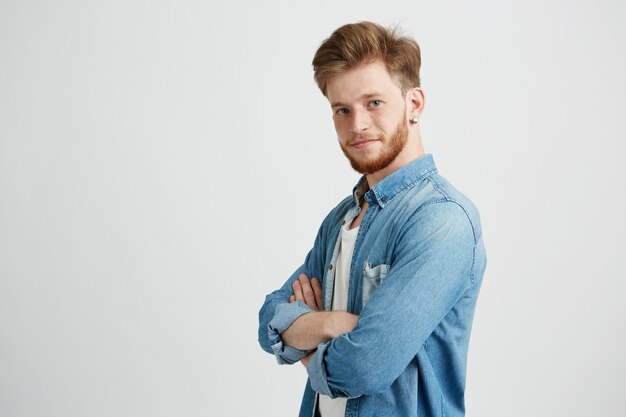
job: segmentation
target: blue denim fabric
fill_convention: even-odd
[[[303,302],[289,303],[293,281],[302,273],[321,279],[325,309],[330,310],[341,225],[353,220],[360,212],[359,199],[362,195],[369,204],[358,233],[351,265],[348,295],[348,311],[359,315],[358,323],[352,331],[319,345],[307,366],[308,377],[299,416],[313,417],[318,392],[333,397],[347,397],[346,417],[421,416],[463,416],[465,411],[464,398],[467,352],[473,315],[486,264],[486,258],[478,212],[474,205],[437,172],[432,156],[428,154],[416,159],[388,176],[368,190],[365,177],[361,177],[352,194],[337,205],[323,221],[311,250],[305,260],[281,288],[268,295],[259,313],[259,343],[266,352],[275,354],[279,363],[294,363],[309,353],[284,346],[279,336],[296,318],[311,311]]]
[[[293,322],[302,315],[314,311],[302,301],[296,301],[292,304],[278,304],[276,307],[275,315],[268,325],[268,334],[271,347],[275,354],[279,364],[292,364],[298,361],[311,352],[307,350],[300,350],[283,344],[280,334],[286,330]]]

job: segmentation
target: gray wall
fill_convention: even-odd
[[[623,288],[626,275],[624,202],[626,110],[624,3],[616,1],[432,2],[327,1],[301,5],[296,2],[118,1],[36,1],[0,2],[0,417],[296,415],[307,375],[303,366],[281,367],[257,345],[257,313],[266,294],[279,286],[302,261],[325,214],[348,193],[358,178],[337,147],[329,106],[313,84],[310,62],[318,44],[341,24],[362,20],[400,24],[422,44],[426,110],[421,123],[426,150],[433,154],[442,174],[473,199],[481,211],[489,261],[471,340],[466,403],[469,416],[619,416],[626,388],[620,376],[626,372]]]

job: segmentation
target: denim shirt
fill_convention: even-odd
[[[465,411],[464,396],[468,345],[474,311],[486,264],[486,258],[478,212],[474,205],[437,172],[432,156],[427,154],[412,161],[389,175],[369,189],[365,177],[361,177],[350,196],[339,203],[326,217],[304,262],[280,288],[267,296],[259,314],[259,343],[264,350],[275,355],[279,364],[293,364],[310,353],[284,345],[280,336],[296,318],[313,311],[302,301],[289,302],[293,283],[301,273],[321,279],[324,309],[331,310],[334,279],[342,225],[353,220],[361,210],[359,202],[362,196],[369,204],[357,235],[350,271],[348,294],[348,311],[359,316],[357,324],[352,331],[318,345],[307,366],[308,377],[299,417],[313,417],[317,406],[317,393],[348,398],[345,417],[424,416],[463,416]]]

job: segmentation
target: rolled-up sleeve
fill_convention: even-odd
[[[311,386],[314,391],[332,398],[336,398],[336,395],[331,390],[328,384],[326,372],[325,368],[322,363],[325,351],[328,347],[331,341],[327,341],[318,345],[316,353],[312,356],[307,365],[307,371],[309,375]]]
[[[296,302],[279,304],[276,308],[275,314],[268,326],[268,337],[273,351],[276,357],[278,364],[293,364],[309,354],[311,350],[301,350],[285,345],[282,340],[281,335],[294,321],[304,314],[314,311],[302,301],[294,301]]]
[[[314,311],[300,300],[290,304],[290,297],[293,293],[293,283],[299,278],[300,274],[305,274],[310,278],[315,277],[323,281],[324,267],[324,257],[326,256],[327,242],[325,235],[325,226],[332,215],[332,211],[322,223],[319,229],[313,246],[306,256],[304,263],[292,273],[285,283],[278,289],[267,295],[264,303],[259,312],[258,342],[264,351],[275,355],[279,364],[292,364],[298,361],[310,353],[310,351],[296,349],[283,343],[281,335],[294,321],[302,315]]]

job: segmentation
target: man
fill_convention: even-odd
[[[268,295],[259,313],[259,342],[265,351],[275,354],[279,364],[303,363],[309,375],[299,416],[347,417],[392,416],[464,416],[464,395],[467,351],[473,315],[486,263],[478,212],[472,203],[437,172],[432,155],[424,153],[418,123],[424,107],[424,95],[419,81],[420,51],[416,41],[369,22],[341,26],[318,49],[313,61],[316,82],[330,103],[340,147],[354,169],[363,174],[350,196],[339,203],[324,219],[311,250],[305,260],[281,288]]]

